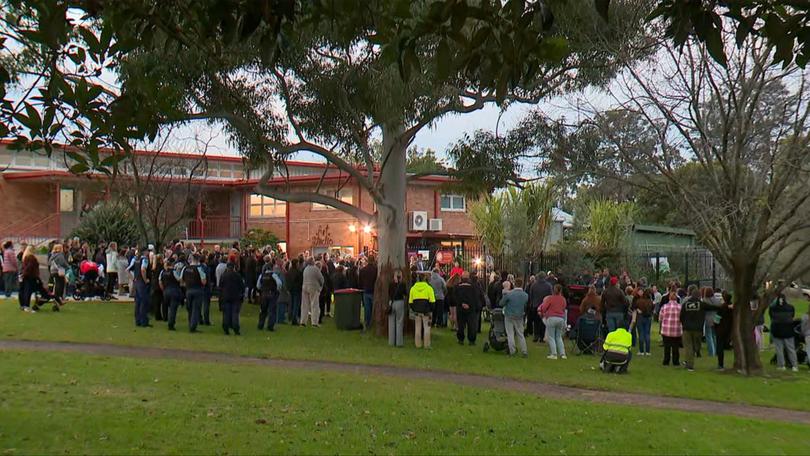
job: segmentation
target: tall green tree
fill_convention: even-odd
[[[269,164],[256,192],[291,202],[315,202],[333,207],[376,226],[380,271],[375,301],[380,304],[386,299],[388,280],[394,269],[405,267],[407,152],[416,134],[445,115],[471,113],[491,103],[536,102],[550,95],[605,82],[619,63],[619,54],[603,51],[606,41],[621,49],[638,29],[638,2],[628,2],[622,24],[627,28],[605,29],[603,19],[591,9],[562,8],[554,12],[554,26],[546,30],[540,27],[532,41],[518,42],[497,34],[492,17],[459,23],[442,16],[431,1],[409,2],[370,1],[357,4],[357,14],[313,16],[285,32],[285,47],[269,65],[257,42],[236,42],[219,59],[213,61],[193,50],[169,56],[157,50],[133,58],[124,65],[125,81],[143,74],[160,73],[166,83],[179,89],[188,119],[204,119],[224,126],[241,152],[255,162]],[[301,151],[319,155],[370,194],[378,213],[371,214],[338,198],[333,189],[299,190],[270,179],[286,177],[284,162]],[[498,40],[508,58],[514,53],[538,53],[522,63],[522,74],[504,87],[491,87],[492,80],[481,80],[481,75],[455,57],[461,43],[478,39],[494,43]],[[434,33],[409,42],[402,62],[393,48],[384,44],[399,27],[409,24],[413,16],[435,17],[438,27],[453,27],[459,39],[450,43]],[[514,21],[531,20],[536,13],[532,5],[510,2],[509,9],[495,11],[497,27],[509,28]],[[377,161],[371,142],[376,135],[382,138],[382,154]],[[381,304],[375,317],[380,334],[385,329]]]

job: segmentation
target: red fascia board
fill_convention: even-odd
[[[50,177],[64,179],[85,179],[104,180],[109,179],[109,176],[101,174],[87,174],[79,175],[71,173],[68,171],[33,171],[29,172],[9,172],[1,173],[5,180],[30,180]],[[202,179],[190,179],[191,185],[208,186],[219,186],[224,187],[233,186],[234,182],[208,180]],[[152,177],[153,181],[167,182],[181,184],[189,183],[188,179]],[[119,178],[131,179],[131,176],[119,175]]]

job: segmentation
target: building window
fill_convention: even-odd
[[[332,197],[334,197],[348,204],[353,204],[353,195],[352,188],[348,187],[349,188],[345,187],[336,192],[334,189],[322,189],[319,193]],[[312,203],[312,210],[326,210],[335,209],[329,206],[317,203]]]
[[[441,211],[465,211],[466,207],[465,197],[463,195],[449,194],[442,194],[441,197]]]
[[[62,188],[60,191],[60,212],[74,212],[74,189]]]
[[[250,203],[249,216],[253,218],[274,217],[284,217],[286,214],[286,202],[262,195],[256,194],[250,194]]]

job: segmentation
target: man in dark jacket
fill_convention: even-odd
[[[226,269],[221,278],[220,283],[220,298],[222,306],[223,318],[222,328],[225,334],[229,336],[231,328],[236,335],[240,335],[239,315],[245,288],[245,283],[242,277],[236,270],[237,257],[233,254],[229,259]]]
[[[462,272],[461,281],[455,288],[454,292],[458,308],[457,313],[458,326],[457,333],[458,344],[464,345],[465,332],[470,345],[475,345],[477,333],[479,313],[483,306],[480,300],[481,292],[477,285],[471,283],[469,271]]]
[[[700,351],[704,325],[706,304],[700,297],[700,293],[699,288],[695,285],[690,285],[688,289],[688,296],[681,305],[680,319],[683,330],[683,343],[686,359],[686,368],[690,371],[694,371],[694,361],[696,353]]]
[[[536,342],[543,339],[545,331],[545,327],[538,313],[538,309],[546,297],[552,295],[552,287],[546,280],[546,275],[540,271],[535,277],[535,281],[529,289],[529,309],[527,309],[527,318],[531,323],[533,330],[533,341]]]
[[[258,329],[263,331],[266,321],[268,331],[274,331],[274,326],[277,319],[277,305],[279,294],[279,282],[274,275],[271,266],[263,269],[259,278],[260,302],[260,311]]]
[[[294,258],[291,262],[288,270],[286,274],[286,281],[290,296],[290,323],[297,326],[300,322],[300,317],[302,293],[302,286],[303,282],[302,271],[298,259]]]
[[[792,305],[788,303],[784,294],[780,294],[769,307],[769,314],[771,321],[771,325],[770,330],[776,353],[777,361],[777,368],[780,370],[786,370],[785,357],[786,350],[791,367],[794,372],[798,372],[798,364],[795,343],[794,320],[795,314],[795,309]]]
[[[364,319],[365,326],[364,327],[366,330],[370,328],[373,312],[373,300],[375,285],[377,277],[377,265],[373,257],[369,257],[368,262],[359,272],[359,284],[363,291]]]
[[[627,329],[626,319],[628,308],[628,301],[624,294],[618,287],[618,278],[614,276],[609,279],[609,285],[605,288],[601,296],[602,304],[602,308],[605,313],[605,320],[609,333],[620,327]]]

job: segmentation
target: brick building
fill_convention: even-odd
[[[349,215],[328,207],[311,203],[289,203],[253,193],[262,170],[248,170],[240,157],[206,155],[197,176],[183,173],[202,159],[200,155],[160,152],[156,159],[179,169],[176,175],[185,178],[165,177],[177,180],[178,185],[190,182],[201,190],[196,212],[179,236],[202,244],[223,243],[239,239],[245,231],[255,228],[270,230],[283,242],[279,246],[294,254],[307,250],[315,252],[332,251],[352,255],[375,247],[376,234],[373,226],[365,226]],[[104,174],[76,175],[68,172],[72,160],[61,152],[54,152],[50,158],[38,152],[9,150],[6,144],[0,144],[0,227],[0,238],[38,243],[68,236],[77,224],[82,213],[99,201],[109,197],[111,181]],[[411,253],[442,250],[460,251],[472,242],[473,228],[468,216],[465,197],[444,192],[443,187],[450,180],[443,176],[423,176],[409,182],[407,195],[408,233],[407,248]],[[289,182],[296,191],[313,191],[320,181],[322,192],[337,196],[344,201],[373,214],[375,205],[367,192],[336,168],[321,163],[303,162],[288,162]],[[138,151],[136,157],[155,153]],[[270,184],[282,185],[281,177]],[[123,175],[128,173],[127,165],[123,165]]]

